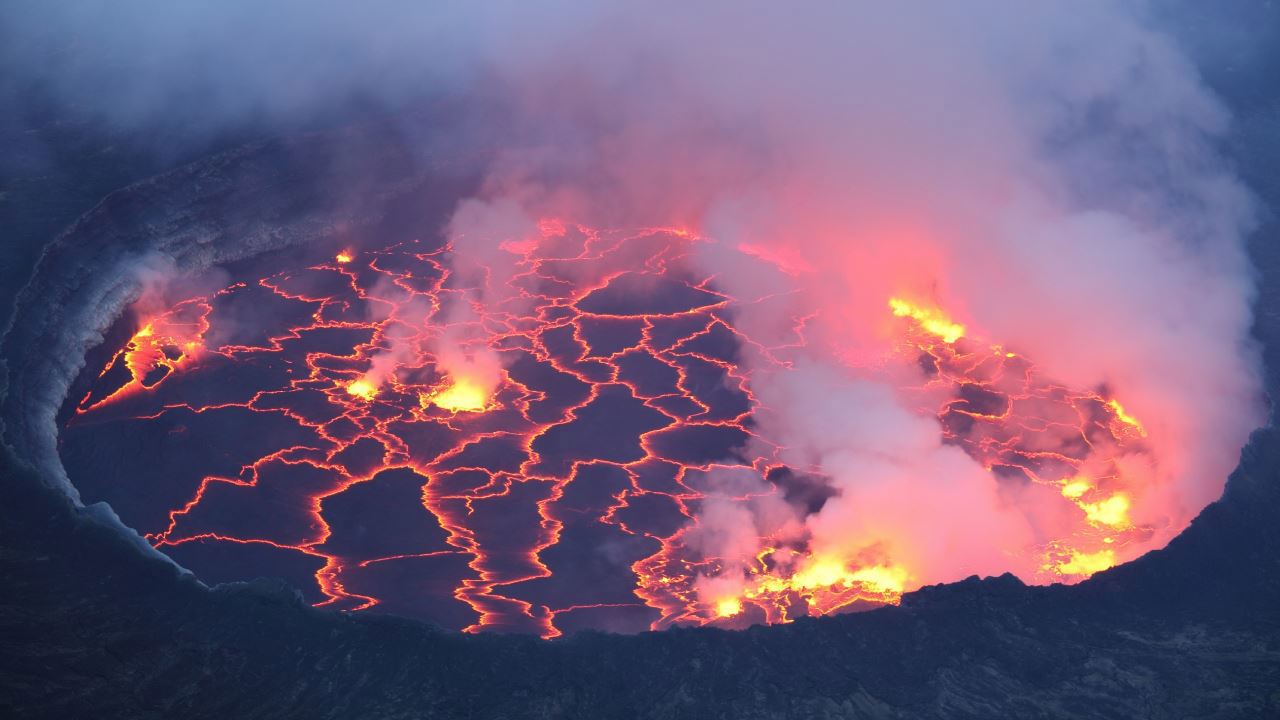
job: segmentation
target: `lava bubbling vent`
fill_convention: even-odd
[[[64,428],[64,460],[83,490],[109,500],[151,543],[206,577],[220,578],[291,573],[317,605],[358,611],[377,607],[472,631],[513,629],[551,637],[571,628],[643,629],[677,625],[769,623],[897,602],[904,591],[969,571],[947,548],[920,551],[916,528],[893,508],[904,502],[940,523],[929,502],[947,504],[949,495],[911,497],[932,479],[908,468],[880,494],[852,497],[824,476],[830,462],[805,467],[789,463],[784,438],[769,437],[768,407],[752,386],[759,372],[798,373],[808,348],[803,313],[793,316],[794,338],[766,345],[743,333],[734,318],[788,309],[787,296],[732,297],[696,271],[695,249],[711,242],[681,228],[603,231],[548,219],[485,247],[503,253],[478,273],[451,247],[412,242],[369,251],[344,250],[329,262],[283,271],[184,301],[151,318],[110,358]],[[890,339],[876,362],[846,371],[882,390],[929,432],[955,468],[979,478],[969,492],[1026,532],[967,538],[1029,582],[1077,581],[1147,550],[1187,519],[1136,513],[1172,490],[1156,481],[1160,459],[1143,426],[1107,388],[1077,389],[1055,383],[1015,349],[995,344],[922,297],[886,297],[880,313]],[[93,486],[103,446],[120,431],[173,440],[200,431],[218,451],[194,458],[174,473],[122,459],[115,475]],[[820,520],[850,501],[873,523],[824,530]],[[236,308],[250,306],[261,320],[236,323]],[[254,426],[253,437],[236,442],[232,425]],[[957,494],[955,512],[974,500]]]

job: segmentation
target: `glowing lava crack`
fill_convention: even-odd
[[[512,276],[495,279],[455,268],[450,250],[415,242],[373,251],[345,249],[333,260],[232,285],[147,318],[92,381],[63,432],[63,455],[74,480],[90,496],[107,500],[152,543],[211,581],[280,574],[304,588],[315,604],[349,610],[377,608],[468,630],[527,631],[550,637],[583,626],[626,631],[682,624],[769,622],[897,601],[905,590],[933,580],[888,551],[817,555],[792,538],[760,538],[764,548],[721,597],[698,586],[729,571],[722,558],[702,556],[688,540],[709,495],[709,473],[749,473],[782,494],[804,473],[783,466],[752,418],[759,407],[747,368],[790,364],[788,347],[765,347],[735,329],[734,315],[769,299],[733,299],[690,271],[690,249],[701,240],[684,231],[600,232],[544,221],[542,239],[512,248]],[[920,383],[900,389],[926,415],[936,415],[940,434],[999,479],[1041,489],[1036,501],[1069,518],[1072,530],[1033,548],[1036,581],[1075,580],[1131,557],[1154,530],[1131,520],[1144,491],[1134,464],[1154,463],[1141,423],[1103,390],[1076,391],[1043,378],[1025,357],[973,337],[937,307],[896,296],[883,309],[898,334],[892,363],[919,368]]]

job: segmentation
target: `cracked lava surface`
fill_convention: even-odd
[[[785,497],[803,513],[815,512],[830,493],[813,468],[786,467],[758,419],[770,411],[753,396],[751,367],[788,366],[805,343],[805,317],[795,317],[792,342],[768,347],[735,329],[734,319],[778,300],[774,297],[729,297],[693,269],[691,250],[701,239],[677,228],[604,232],[546,220],[535,242],[504,245],[507,267],[464,267],[445,244],[416,241],[375,249],[349,249],[322,261],[232,283],[149,314],[135,309],[129,336],[87,374],[60,436],[64,463],[87,500],[105,500],[148,541],[208,582],[283,576],[317,606],[415,616],[455,630],[529,632],[548,638],[585,627],[628,632],[688,623],[739,626],[897,602],[903,591],[928,583],[907,560],[876,548],[850,556],[819,556],[794,537],[767,538],[730,595],[699,591],[699,580],[728,571],[687,540],[708,497],[745,503],[754,489],[735,494],[733,477]],[[1033,582],[1073,581],[1130,558],[1154,530],[1129,519],[1141,492],[1123,465],[1150,455],[1142,424],[1104,391],[1057,386],[1013,350],[971,336],[940,309],[912,298],[886,298],[885,315],[898,334],[888,365],[911,369],[918,381],[900,389],[921,414],[937,416],[939,434],[990,471],[993,482],[1031,483],[1049,490],[1036,496],[1072,517],[1072,531],[1022,552],[1035,555]]]

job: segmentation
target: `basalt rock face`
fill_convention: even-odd
[[[345,138],[319,137],[243,147],[115,193],[52,246],[22,298],[0,352],[9,373],[1,408],[5,439],[0,500],[0,717],[613,718],[1200,717],[1280,717],[1280,431],[1266,428],[1253,437],[1223,496],[1166,548],[1073,587],[1026,587],[1012,575],[926,588],[905,597],[901,607],[743,631],[681,630],[632,636],[583,634],[548,642],[514,636],[463,636],[392,618],[324,612],[305,606],[291,589],[269,580],[207,589],[163,558],[144,551],[108,514],[77,507],[58,476],[53,416],[87,346],[136,290],[136,278],[118,282],[108,274],[126,260],[152,253],[182,267],[198,267],[298,242],[383,226],[428,196],[446,205],[469,181],[390,151],[382,159],[385,181],[352,189],[313,180],[343,163],[323,150]],[[1263,311],[1256,334],[1269,348],[1280,335],[1280,315]],[[1258,247],[1265,303],[1273,295],[1276,258]]]

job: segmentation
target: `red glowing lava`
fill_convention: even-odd
[[[80,403],[68,429],[216,416],[232,424],[268,415],[289,431],[250,437],[266,448],[235,468],[209,473],[160,516],[140,511],[129,518],[157,548],[253,546],[297,555],[310,562],[321,605],[356,611],[381,605],[397,612],[443,592],[464,611],[436,619],[472,631],[495,629],[559,635],[568,618],[629,609],[643,611],[649,627],[734,622],[749,615],[769,622],[897,601],[904,591],[935,580],[886,549],[843,555],[813,552],[800,537],[759,538],[764,551],[719,593],[706,580],[724,576],[725,564],[687,542],[708,497],[707,476],[745,473],[783,493],[788,473],[770,438],[759,435],[750,367],[789,366],[791,353],[804,345],[799,317],[794,342],[769,348],[740,333],[732,319],[769,299],[739,300],[719,292],[712,278],[694,276],[689,256],[700,239],[683,229],[601,232],[543,220],[541,239],[504,245],[515,269],[499,296],[478,301],[478,280],[451,267],[450,250],[414,242],[371,251],[344,250],[330,262],[272,275],[180,303],[152,318],[116,353]],[[899,389],[924,416],[937,416],[938,431],[1001,482],[1016,484],[1037,510],[1048,507],[1070,530],[1010,554],[1032,557],[1034,581],[1077,580],[1133,556],[1154,530],[1131,519],[1146,490],[1133,466],[1152,461],[1143,426],[1103,389],[1075,390],[1043,378],[1028,358],[983,339],[926,302],[886,297],[885,317],[895,325],[895,349],[883,362],[914,370],[919,382]],[[351,527],[343,514],[377,488],[417,506],[391,540],[370,540],[410,510],[402,503],[364,512],[380,521]],[[596,591],[588,566],[607,550],[629,579],[625,598]],[[233,312],[238,303],[256,308],[251,322]]]

